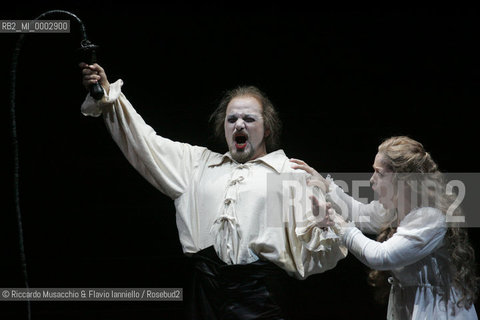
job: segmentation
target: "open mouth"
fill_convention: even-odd
[[[236,135],[234,138],[235,143],[235,147],[238,149],[244,149],[246,147],[248,138],[246,135],[242,135],[242,134],[240,135]]]

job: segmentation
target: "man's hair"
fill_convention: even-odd
[[[214,130],[216,138],[225,140],[224,122],[225,120],[227,107],[231,100],[237,97],[244,96],[254,97],[259,101],[262,107],[262,115],[264,122],[264,129],[270,131],[269,135],[265,138],[267,152],[274,151],[279,148],[279,143],[282,125],[281,121],[277,112],[269,98],[261,90],[254,86],[240,86],[227,91],[223,96],[217,108],[210,116],[210,121],[214,121]]]

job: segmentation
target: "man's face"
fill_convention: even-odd
[[[243,163],[260,157],[266,155],[265,137],[269,135],[264,128],[264,123],[262,115],[262,107],[259,101],[255,98],[251,96],[239,96],[232,99],[227,106],[226,115],[224,124],[226,141],[233,159],[239,163]]]

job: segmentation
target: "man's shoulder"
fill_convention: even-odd
[[[211,150],[206,147],[198,146],[193,146],[194,149],[196,149],[196,153],[198,154],[199,162],[203,162],[207,166],[214,166],[223,164],[228,157],[227,154],[221,154],[217,152]]]
[[[283,174],[297,174],[306,175],[306,172],[302,170],[292,168],[292,164],[289,157],[288,158],[283,149],[279,149],[269,153],[264,157],[263,156],[263,161],[270,165],[270,166],[274,167],[277,172]]]

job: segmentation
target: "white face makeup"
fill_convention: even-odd
[[[260,157],[266,155],[265,137],[269,134],[264,130],[264,123],[262,113],[262,107],[259,101],[255,98],[251,96],[238,96],[231,100],[227,107],[225,120],[224,124],[226,141],[233,159],[239,163],[243,163]]]
[[[378,153],[375,158],[373,166],[374,170],[374,173],[371,178],[370,181],[372,188],[379,198],[378,197],[379,202],[383,205],[385,209],[391,209],[396,208],[396,203],[395,190],[393,182],[393,171],[389,169],[386,165],[382,154]]]

